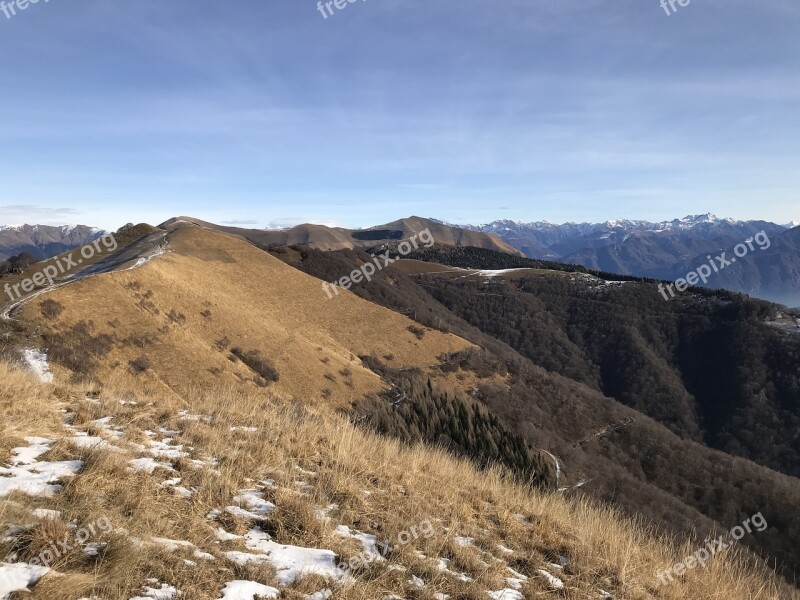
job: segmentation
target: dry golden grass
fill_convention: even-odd
[[[26,598],[71,600],[84,597],[127,600],[138,593],[149,577],[176,586],[187,599],[216,600],[226,582],[241,578],[275,586],[274,573],[266,566],[239,567],[225,559],[224,551],[246,551],[241,539],[218,541],[213,530],[218,527],[242,536],[253,524],[224,511],[240,490],[258,487],[266,479],[274,480],[262,490],[277,507],[259,522],[279,543],[333,550],[345,562],[362,551],[357,541],[337,535],[334,528],[339,524],[392,541],[387,561],[358,569],[353,582],[335,587],[318,576],[307,576],[283,591],[282,598],[299,599],[328,587],[334,590],[333,599],[379,599],[388,594],[423,600],[433,599],[435,592],[449,594],[452,599],[487,600],[487,591],[505,588],[506,564],[529,577],[522,590],[525,598],[598,598],[600,588],[621,599],[771,599],[800,597],[764,571],[754,570],[732,551],[710,560],[707,570],[695,569],[668,587],[659,587],[654,571],[677,562],[697,548],[693,542],[676,549],[615,512],[557,495],[545,495],[517,486],[500,470],[481,472],[468,463],[423,446],[410,447],[357,429],[324,407],[285,401],[266,390],[226,387],[185,390],[181,396],[109,384],[93,401],[82,387],[48,387],[0,364],[0,439],[20,441],[26,435],[43,435],[60,440],[42,460],[81,459],[87,461],[80,475],[66,480],[64,489],[51,500],[17,493],[0,505],[0,532],[13,523],[39,524],[17,540],[15,548],[0,543],[0,552],[18,551],[22,557],[33,557],[50,540],[64,535],[66,523],[74,520],[81,527],[105,517],[115,528],[91,540],[108,543],[95,558],[73,551],[54,564],[60,574],[48,574]],[[173,470],[159,469],[150,474],[130,470],[128,460],[147,454],[134,445],[169,436],[189,454],[171,461]],[[101,435],[121,450],[79,448],[69,439],[75,434],[59,424],[66,415],[77,430]],[[171,550],[152,542],[154,536],[189,542],[216,560],[199,559],[190,546]],[[161,482],[176,477],[195,494],[186,499]],[[32,507],[61,510],[59,519],[36,519],[28,513]],[[552,592],[540,569],[548,570],[566,583],[563,591]],[[120,430],[113,436],[96,420],[106,417]],[[561,556],[570,559],[562,571],[549,565]],[[410,536],[413,527],[419,533],[427,521],[432,535]],[[426,587],[418,590],[409,581],[413,575],[425,581]],[[474,538],[472,546],[455,543],[456,535]],[[213,510],[222,511],[216,522],[205,518]],[[439,569],[439,558],[447,559],[449,572]],[[320,519],[319,510],[327,507],[329,520]],[[397,543],[403,533],[410,543]]]
[[[253,388],[260,384],[285,397],[317,402],[323,397],[340,406],[384,387],[378,376],[362,366],[359,355],[395,355],[393,366],[426,368],[436,362],[439,355],[473,346],[457,336],[430,330],[419,340],[408,328],[415,322],[346,291],[329,300],[318,281],[238,238],[189,226],[171,233],[168,253],[151,261],[143,268],[97,276],[66,286],[28,304],[23,311],[24,318],[59,338],[77,353],[92,349],[91,344],[73,333],[77,323],[92,321],[87,328],[95,338],[109,334],[116,341],[105,351],[97,347],[96,365],[86,370],[105,383],[115,376],[125,378],[125,386],[164,391],[223,383]],[[230,355],[234,348],[268,358],[280,376],[276,383],[264,382],[250,366]],[[56,318],[47,318],[41,310],[44,301],[57,302],[63,309]],[[71,373],[60,372],[61,378],[68,379]]]

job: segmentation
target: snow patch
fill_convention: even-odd
[[[381,554],[377,547],[378,540],[376,536],[356,531],[352,532],[349,527],[340,524],[335,531],[337,535],[346,538],[352,538],[358,540],[362,546],[364,556],[368,557],[371,562],[381,562],[386,560]]]
[[[258,554],[234,551],[225,553],[226,557],[237,565],[243,566],[253,562],[264,562],[269,564],[275,569],[278,582],[280,586],[289,586],[299,577],[309,574],[315,574],[335,580],[344,581],[351,579],[349,574],[337,568],[336,554],[330,550],[308,548],[279,544],[271,540],[270,536],[256,526],[245,537],[245,544],[248,549],[261,552]]]
[[[48,567],[36,566],[25,563],[18,563],[12,564],[0,563],[0,599],[5,599],[9,598],[11,593],[19,591],[27,591],[29,587],[34,585],[51,570]]]
[[[23,353],[24,360],[32,372],[36,374],[43,383],[53,383],[53,377],[50,372],[46,353],[36,349],[25,349]]]
[[[84,463],[80,461],[41,462],[36,459],[49,450],[54,442],[45,438],[29,437],[24,439],[30,446],[11,449],[15,457],[11,459],[11,467],[0,467],[0,497],[8,496],[13,490],[32,495],[51,497],[61,490],[63,486],[53,483],[62,478],[75,475],[82,469]]]
[[[526,600],[522,593],[517,590],[508,588],[501,590],[487,593],[493,600]]]
[[[143,596],[137,596],[129,600],[172,600],[182,595],[175,587],[165,584],[161,584],[161,587],[158,589],[150,587],[144,587]]]
[[[253,581],[235,580],[226,584],[222,591],[223,595],[220,600],[254,600],[262,598],[278,598],[279,590]]]

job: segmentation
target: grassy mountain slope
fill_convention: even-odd
[[[76,461],[74,470],[49,497],[16,491],[0,500],[0,552],[19,565],[39,557],[58,540],[71,544],[50,561],[50,570],[37,573],[24,597],[33,600],[96,598],[127,600],[134,596],[167,597],[178,592],[193,600],[217,600],[234,586],[247,586],[267,596],[298,600],[312,596],[347,600],[395,597],[432,600],[442,593],[460,599],[565,597],[569,598],[774,600],[800,598],[762,567],[748,563],[733,547],[667,585],[660,585],[656,572],[696,552],[695,545],[674,546],[614,512],[584,502],[523,489],[499,471],[479,472],[469,464],[422,446],[409,447],[356,429],[321,406],[293,403],[247,387],[194,389],[167,395],[128,386],[129,381],[109,381],[100,389],[70,385],[46,386],[0,361],[0,465],[17,459],[17,473],[61,461]],[[34,459],[21,459],[35,443],[47,451]],[[10,566],[0,563],[0,576],[8,575]],[[362,559],[365,546],[375,553]],[[298,563],[288,564],[289,551]]]
[[[425,368],[435,363],[440,354],[469,348],[470,344],[455,336],[433,331],[426,333],[424,342],[408,329],[414,322],[343,291],[329,300],[319,281],[291,268],[239,238],[191,226],[174,230],[168,238],[168,252],[141,268],[100,275],[54,291],[23,307],[22,316],[39,324],[53,359],[77,373],[103,381],[117,371],[137,384],[174,389],[224,382],[266,387],[288,396],[312,400],[324,397],[340,404],[383,387],[378,376],[363,367],[357,356],[374,353],[394,356],[394,365]]]
[[[567,265],[563,271],[520,269],[489,277],[474,270],[456,270],[451,267],[402,260],[371,283],[358,288],[357,294],[414,317],[426,325],[453,331],[487,350],[485,366],[480,360],[456,361],[453,379],[495,370],[498,358],[506,378],[486,377],[471,390],[470,398],[480,400],[505,427],[535,447],[548,449],[563,461],[563,487],[589,480],[580,490],[620,506],[682,536],[693,530],[704,534],[717,524],[737,523],[750,511],[764,510],[775,520],[769,534],[748,541],[792,570],[800,560],[797,550],[800,526],[793,507],[800,495],[800,481],[742,459],[737,459],[704,446],[693,397],[671,363],[661,353],[663,346],[652,342],[657,322],[664,324],[670,311],[685,320],[685,333],[716,323],[748,321],[729,308],[718,314],[708,299],[724,297],[723,307],[741,301],[735,295],[704,292],[698,297],[696,310],[676,304],[668,309],[652,283],[611,284]],[[278,257],[318,277],[332,279],[348,270],[358,255],[349,251],[330,253],[289,248],[272,250]],[[407,436],[427,399],[419,397],[387,415],[375,402],[359,406],[360,414],[369,414],[381,431],[396,431]],[[440,250],[436,254],[452,253],[457,264],[492,268],[491,259],[518,268],[517,258],[474,250]],[[413,397],[414,382],[388,368],[383,375]],[[636,289],[645,290],[651,309],[645,311]],[[733,351],[726,338],[716,339],[722,349]],[[634,419],[636,423],[614,432],[614,426]],[[755,328],[770,336],[771,330],[761,322]],[[713,350],[698,347],[697,351],[713,358]],[[772,447],[761,444],[761,456]],[[619,401],[607,397],[619,393]]]

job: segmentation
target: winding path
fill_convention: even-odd
[[[123,265],[135,260],[135,264],[123,270],[131,270],[142,267],[155,257],[165,253],[168,242],[168,232],[158,232],[147,236],[135,242],[115,253],[89,266],[77,273],[69,275],[51,286],[41,289],[18,301],[11,304],[0,311],[0,320],[8,321],[13,320],[13,314],[20,308],[38,297],[86,278],[97,275],[114,271]]]

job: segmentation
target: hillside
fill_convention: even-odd
[[[382,389],[378,376],[361,366],[360,355],[393,356],[393,365],[424,368],[435,363],[440,354],[466,349],[471,345],[458,337],[434,331],[426,332],[424,345],[409,329],[414,322],[345,292],[330,300],[318,281],[289,267],[237,237],[193,226],[174,229],[167,238],[167,252],[143,268],[99,275],[56,290],[22,308],[21,317],[39,323],[53,359],[80,375],[105,382],[113,378],[135,384],[175,390],[223,383],[267,387],[290,398],[325,399],[344,405],[353,397]]]
[[[594,274],[517,269],[505,277],[455,277],[435,274],[442,285],[427,288],[433,297],[467,321],[508,344],[541,367],[587,383],[606,394],[666,424],[679,435],[748,458],[794,476],[800,476],[800,447],[793,432],[800,426],[800,384],[796,368],[800,358],[800,329],[775,306],[734,294],[696,289],[671,302],[665,302],[654,284],[647,281],[605,280]],[[463,265],[461,253],[448,251],[435,254],[442,261]],[[774,443],[766,446],[760,442],[759,429],[770,431]],[[492,254],[475,251],[485,262],[492,262]],[[494,255],[498,262],[506,263],[506,256]],[[772,421],[785,424],[775,430]],[[490,288],[491,295],[480,295]]]
[[[355,600],[369,598],[449,598],[514,600],[543,597],[643,599],[720,599],[788,600],[800,595],[730,549],[670,582],[661,571],[696,553],[695,545],[674,546],[649,534],[619,514],[583,501],[541,494],[513,483],[499,470],[477,472],[473,466],[422,446],[409,447],[356,429],[333,414],[249,388],[197,388],[183,396],[127,387],[85,388],[68,384],[44,385],[0,361],[0,466],[0,505],[0,550],[10,563],[0,562],[0,597],[15,590],[31,600],[132,599],[253,600],[263,598]],[[54,474],[46,485],[34,474],[38,471]]]
[[[749,369],[769,378],[770,369],[788,383],[797,360],[790,351],[778,362],[784,348],[762,356],[762,339],[791,344],[800,337],[774,331],[771,324],[750,322],[768,304],[745,301],[732,294],[705,292],[696,298],[696,306],[675,303],[666,313],[655,283],[607,281],[571,265],[560,271],[521,267],[525,259],[467,248],[421,252],[462,267],[472,264],[485,271],[431,265],[424,269],[419,261],[401,261],[355,293],[405,314],[413,315],[422,324],[458,333],[486,350],[484,357],[455,358],[443,368],[455,377],[483,376],[482,384],[470,391],[503,425],[535,447],[548,450],[562,465],[561,483],[549,481],[550,486],[582,485],[581,492],[614,504],[680,536],[708,531],[716,524],[735,522],[748,510],[764,509],[781,525],[749,543],[786,566],[789,574],[799,562],[800,524],[792,507],[800,496],[800,480],[720,451],[713,446],[793,474],[796,452],[792,431],[798,415],[787,395],[778,416],[744,385]],[[357,411],[379,430],[421,440],[432,437],[418,424],[434,418],[445,390],[425,392],[424,382],[387,368],[381,372],[413,400],[388,414],[375,401],[360,404]],[[703,370],[677,372],[664,352],[664,341],[652,342],[657,326],[673,333],[672,319],[684,323],[681,335],[707,335],[706,344],[682,348],[716,362],[712,374],[726,386],[716,398],[705,393],[695,399],[685,386]],[[350,251],[327,253],[289,248],[273,250],[276,256],[322,279],[333,279],[359,257]],[[702,415],[696,414],[695,404],[701,401],[709,412],[728,420],[727,435],[747,445],[735,447],[719,443],[721,438],[702,433]],[[724,333],[730,322],[757,332],[750,357]],[[787,425],[773,429],[781,437],[778,445],[759,444],[750,422],[769,423],[777,418]],[[747,419],[735,403],[715,405],[739,381],[742,401],[750,406]],[[510,263],[511,271],[490,270]],[[767,389],[772,398],[783,391]],[[503,382],[491,379],[505,372]]]
[[[262,247],[268,247],[274,245],[302,245],[321,250],[367,249],[411,238],[425,230],[429,230],[437,243],[454,247],[472,246],[522,256],[521,252],[509,245],[493,234],[482,233],[447,225],[431,220],[418,217],[412,217],[365,229],[357,229],[333,228],[321,225],[305,224],[282,230],[249,229],[221,226],[189,217],[178,217],[161,224],[164,229],[191,223],[207,229],[221,231],[240,236]]]
[[[181,500],[214,497],[193,513],[198,525],[177,530],[159,515],[146,523],[165,530],[151,535],[126,520],[125,530],[139,540],[155,535],[189,561],[194,547],[209,553],[209,538],[196,535],[209,511],[227,502],[232,516],[260,520],[259,530],[220,518],[225,534],[243,535],[247,550],[274,549],[273,541],[342,552],[325,532],[308,522],[308,507],[302,497],[279,522],[256,513],[286,497],[259,483],[266,477],[283,485],[302,478],[298,491],[312,493],[302,471],[282,480],[279,471],[244,475],[247,465],[269,463],[262,451],[247,444],[247,434],[266,430],[265,443],[274,443],[277,430],[288,432],[290,455],[321,452],[311,440],[335,438],[303,429],[306,419],[316,427],[345,427],[352,444],[374,444],[363,455],[379,461],[378,442],[397,454],[396,441],[462,457],[488,482],[499,476],[508,488],[491,495],[484,486],[477,505],[468,474],[458,472],[466,487],[441,488],[473,505],[473,517],[443,518],[451,531],[474,521],[476,529],[457,535],[477,540],[509,520],[487,509],[515,496],[513,480],[526,483],[525,497],[578,508],[552,529],[542,508],[532,522],[547,541],[524,550],[527,559],[507,563],[524,576],[514,583],[493,577],[495,560],[480,556],[503,539],[477,543],[480,562],[461,562],[459,546],[442,540],[434,554],[427,545],[421,551],[456,564],[456,585],[448,581],[449,565],[439,575],[404,564],[425,587],[364,570],[358,584],[383,586],[390,593],[427,600],[436,592],[464,598],[529,598],[564,584],[564,595],[583,597],[604,591],[614,598],[707,598],[714,589],[738,597],[725,582],[697,582],[691,573],[678,586],[661,586],[655,576],[628,563],[624,573],[613,570],[606,550],[584,549],[585,567],[574,562],[573,544],[583,535],[581,521],[562,536],[563,523],[587,511],[586,500],[619,507],[619,514],[589,517],[607,532],[634,518],[635,553],[671,553],[663,544],[685,545],[683,552],[759,513],[770,525],[743,538],[738,548],[751,567],[734,566],[747,597],[792,597],[774,577],[757,593],[756,555],[774,562],[788,578],[800,562],[797,551],[800,480],[709,447],[698,432],[678,430],[660,415],[613,394],[583,337],[591,333],[559,323],[561,312],[587,300],[601,307],[604,290],[655,289],[649,282],[609,283],[576,266],[554,271],[537,262],[510,272],[485,269],[522,258],[471,248],[436,247],[425,251],[481,267],[469,270],[403,259],[374,277],[330,299],[321,286],[371,261],[370,254],[350,249],[328,253],[302,246],[260,249],[238,236],[177,222],[142,239],[157,237],[161,252],[148,261],[136,260],[135,252],[150,252],[148,245],[132,245],[105,260],[107,269],[51,290],[23,304],[1,325],[8,358],[27,347],[26,363],[59,383],[57,394],[81,404],[60,407],[79,416],[69,421],[93,439],[85,443],[114,455],[120,431],[132,443],[127,461],[113,461],[115,473],[127,464],[168,477]],[[215,571],[198,579],[160,570],[147,561],[137,581],[123,584],[143,586],[144,572],[160,573],[159,584],[188,588],[202,599],[233,580]],[[405,481],[400,489],[389,484],[385,505],[434,512],[432,506],[457,506],[452,499],[409,497]],[[396,531],[376,519],[381,509],[358,504],[343,525],[370,535]],[[290,588],[289,581],[250,568],[260,561],[225,548],[229,559],[257,563],[239,565],[236,580]],[[185,469],[205,464],[241,478],[221,491]],[[28,436],[55,436],[24,419],[13,427],[32,426],[8,440],[6,464],[12,464]],[[393,477],[372,462],[351,467],[374,484],[366,502]],[[586,312],[587,325],[625,324],[632,316]],[[318,505],[340,504],[341,488],[334,485]],[[542,571],[529,558],[540,555],[562,568]],[[300,590],[310,595],[333,584],[317,579]],[[357,587],[358,592],[337,589],[336,598],[374,597]],[[221,431],[209,432],[218,413],[227,411],[239,416],[224,418]],[[635,315],[639,305],[626,296],[620,303]],[[544,291],[525,291],[538,279],[548,283]],[[78,460],[59,444],[58,460]],[[100,581],[122,586],[119,577],[104,573]],[[646,364],[639,370],[645,378],[660,374]],[[312,464],[299,460],[297,467],[319,473]],[[220,435],[235,433],[235,445]],[[422,476],[416,465],[406,476]],[[292,405],[285,420],[277,415]],[[178,510],[169,504],[160,515]],[[632,398],[643,398],[634,385]],[[447,479],[437,470],[436,483]],[[405,489],[404,501],[393,495]]]

